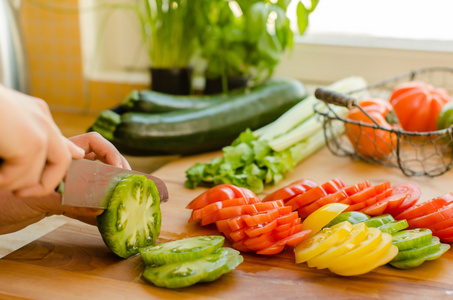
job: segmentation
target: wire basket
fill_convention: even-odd
[[[362,100],[372,98],[389,99],[392,91],[399,84],[410,81],[422,81],[437,87],[444,88],[449,94],[453,96],[453,69],[447,68],[426,68],[417,70],[368,86],[363,89],[352,91],[346,95],[321,88],[316,89],[315,94],[316,98],[324,101],[328,106],[321,102],[317,103],[313,109],[323,118],[324,133],[327,147],[336,156],[349,156],[354,159],[359,159],[371,163],[375,163],[399,169],[407,176],[426,176],[433,177],[441,175],[448,171],[452,166],[453,161],[452,140],[452,127],[440,130],[428,132],[412,132],[391,128],[383,128],[374,120],[374,124],[350,120],[337,113],[338,109],[334,105],[343,106],[349,109],[357,107],[372,119],[357,103]],[[367,134],[370,143],[366,149],[373,149],[373,153],[366,153],[357,142],[347,137],[348,130],[354,127],[364,129],[374,134]],[[391,140],[381,138],[383,131],[392,136]],[[378,153],[384,143],[385,147],[389,147],[387,153]],[[361,145],[364,141],[362,136]]]

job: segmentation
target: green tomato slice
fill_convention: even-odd
[[[138,253],[140,248],[152,245],[160,234],[161,224],[161,216],[159,192],[154,182],[143,175],[131,174],[122,178],[114,189],[107,208],[102,214],[97,217],[98,228],[105,243],[110,250],[122,258],[127,258]]]
[[[152,265],[156,266],[194,260],[215,252],[223,246],[225,238],[222,236],[217,236],[204,236],[192,237],[165,243],[157,244],[138,249],[142,258],[146,265]]]
[[[385,215],[382,215],[370,218],[364,221],[365,224],[369,227],[373,227],[377,228],[385,224],[395,222],[395,220],[392,215],[388,214],[383,214]]]
[[[398,254],[392,261],[393,262],[423,258],[427,255],[429,254],[437,251],[441,245],[440,240],[438,237],[433,236],[431,241],[432,242],[427,245],[420,247],[415,248],[401,251]]]
[[[243,259],[239,252],[231,248],[220,248],[215,252],[195,260],[178,263],[164,265],[156,267],[151,266],[147,266],[143,273],[143,277],[148,281],[159,287],[174,288],[180,288],[189,286],[201,282],[205,282],[214,281],[224,274],[229,272],[240,264],[243,260]]]
[[[447,251],[450,249],[450,245],[441,243],[438,250],[435,251],[431,253],[429,253],[425,256],[421,258],[403,260],[394,262],[390,262],[390,266],[391,265],[396,268],[401,269],[408,269],[413,268],[419,266],[428,260],[433,260],[437,259]]]
[[[344,212],[339,215],[332,220],[326,227],[330,227],[344,221],[347,221],[353,225],[357,223],[362,222],[370,218],[368,215],[362,212],[355,211],[351,211],[349,212]]]
[[[402,219],[404,220],[401,220],[394,222],[387,223],[378,227],[382,232],[392,234],[392,235],[396,233],[409,227],[409,225],[406,219]]]
[[[421,228],[415,229],[405,230],[395,233],[393,236],[392,244],[398,247],[399,251],[410,250],[408,249],[419,248],[429,244],[432,239],[432,231],[429,229]]]

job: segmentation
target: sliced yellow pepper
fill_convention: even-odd
[[[324,228],[316,234],[306,239],[301,243],[296,246],[295,251],[295,257],[296,263],[302,263],[326,251],[331,247],[343,242],[349,235],[353,228],[352,224],[346,221],[328,228]]]
[[[349,205],[341,203],[332,203],[325,205],[315,211],[306,218],[303,222],[303,229],[305,230],[310,229],[311,231],[309,237],[314,235],[333,220],[336,217],[346,209]]]

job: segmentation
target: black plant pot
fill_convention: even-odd
[[[151,77],[151,88],[152,90],[164,93],[176,95],[189,95],[191,92],[191,84],[192,68],[154,68],[150,67]]]
[[[204,91],[205,96],[206,95],[210,95],[214,94],[223,93],[222,80],[220,77],[219,78],[211,79],[206,78],[206,83]],[[228,91],[234,90],[239,88],[243,88],[247,86],[248,81],[248,77],[244,76],[235,76],[233,77],[228,77],[227,83]]]

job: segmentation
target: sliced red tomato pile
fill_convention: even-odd
[[[431,230],[433,235],[438,237],[444,243],[453,243],[453,193],[448,193],[444,195],[412,206],[395,216],[396,220],[406,219],[410,228],[427,228]]]
[[[279,200],[283,200],[285,204],[291,206],[293,210],[299,211],[299,216],[303,219],[324,205],[331,203],[342,203],[350,205],[346,211],[359,211],[374,216],[384,214],[396,215],[414,205],[420,197],[420,189],[415,185],[410,183],[400,184],[393,186],[387,181],[372,186],[368,180],[352,185],[348,185],[340,178],[336,178],[319,185],[315,185],[314,182],[307,180],[301,180],[293,183],[265,197],[262,201]]]
[[[240,188],[233,185],[222,184],[206,191],[189,203],[188,208],[193,210],[189,222],[199,221],[202,226],[215,223],[217,229],[229,239],[235,249],[245,252],[254,251],[259,254],[270,255],[280,253],[287,246],[294,246],[306,239],[311,230],[303,230],[300,217],[297,212],[293,212],[292,207],[285,204],[283,200],[275,200],[263,202],[252,192],[244,188]]]

